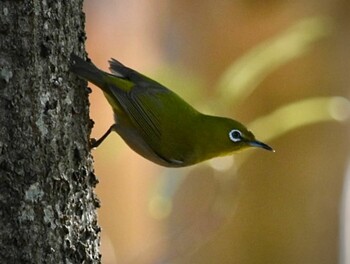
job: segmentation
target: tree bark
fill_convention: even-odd
[[[100,205],[93,189],[97,183],[92,166],[92,159],[89,148],[89,138],[91,127],[88,111],[88,91],[86,84],[68,72],[69,58],[72,52],[83,54],[85,37],[84,28],[84,16],[82,12],[82,0],[72,1],[62,1],[41,0],[25,1],[1,0],[0,5],[0,263],[100,263],[100,255],[98,250],[100,229],[97,223],[96,208]]]

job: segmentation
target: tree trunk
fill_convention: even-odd
[[[96,209],[99,204],[93,190],[97,182],[92,167],[92,159],[89,149],[89,136],[91,128],[88,112],[88,91],[85,84],[68,71],[70,53],[83,53],[85,36],[84,29],[84,17],[82,11],[82,1],[62,1],[42,0],[25,1],[1,0],[0,5],[0,263],[100,263],[100,255],[98,250],[99,240],[99,227],[97,223]]]

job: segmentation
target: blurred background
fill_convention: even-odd
[[[349,263],[349,236],[350,135],[349,131],[350,95],[350,2],[345,0],[276,1],[234,0],[171,1],[139,0],[86,0],[84,10],[86,14],[87,50],[92,61],[102,69],[108,70],[107,60],[112,57],[166,85],[203,112],[234,118],[247,125],[257,137],[275,148],[275,153],[254,149],[184,169],[167,169],[151,163],[131,151],[117,134],[113,133],[97,150],[93,150],[96,173],[100,181],[97,191],[103,206],[99,210],[99,222],[102,227],[102,259],[104,264],[119,263],[233,263],[241,264],[264,263],[305,263],[312,264]],[[101,91],[90,84],[93,89],[91,96],[91,117],[95,122],[92,137],[99,138],[113,122],[112,112]]]

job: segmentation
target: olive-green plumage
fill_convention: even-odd
[[[259,147],[269,150],[273,150],[269,146],[256,140],[253,134],[237,121],[226,118],[206,115],[199,112],[173,92],[155,81],[125,66],[113,59],[109,61],[112,74],[101,71],[91,63],[72,54],[71,71],[77,75],[94,84],[102,89],[115,114],[115,124],[97,141],[93,142],[93,147],[97,147],[112,131],[116,131],[131,148],[144,157],[160,165],[171,167],[181,167],[191,165],[218,156],[226,155],[247,147]]]

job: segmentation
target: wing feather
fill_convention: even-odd
[[[161,136],[161,126],[159,117],[160,113],[158,108],[154,106],[156,105],[160,106],[160,102],[158,98],[152,94],[147,94],[147,99],[144,94],[140,94],[138,95],[134,93],[131,93],[132,102],[134,102],[137,110],[138,110],[147,125],[148,129],[157,136],[159,140]]]
[[[111,91],[122,107],[125,112],[131,117],[130,119],[138,130],[147,141],[153,145],[159,143],[161,139],[161,118],[159,118],[161,114],[160,106],[163,105],[158,95],[165,92],[162,90],[157,90],[150,88],[148,91],[147,88],[141,88],[135,87],[128,92],[123,91],[115,87],[111,87]]]

